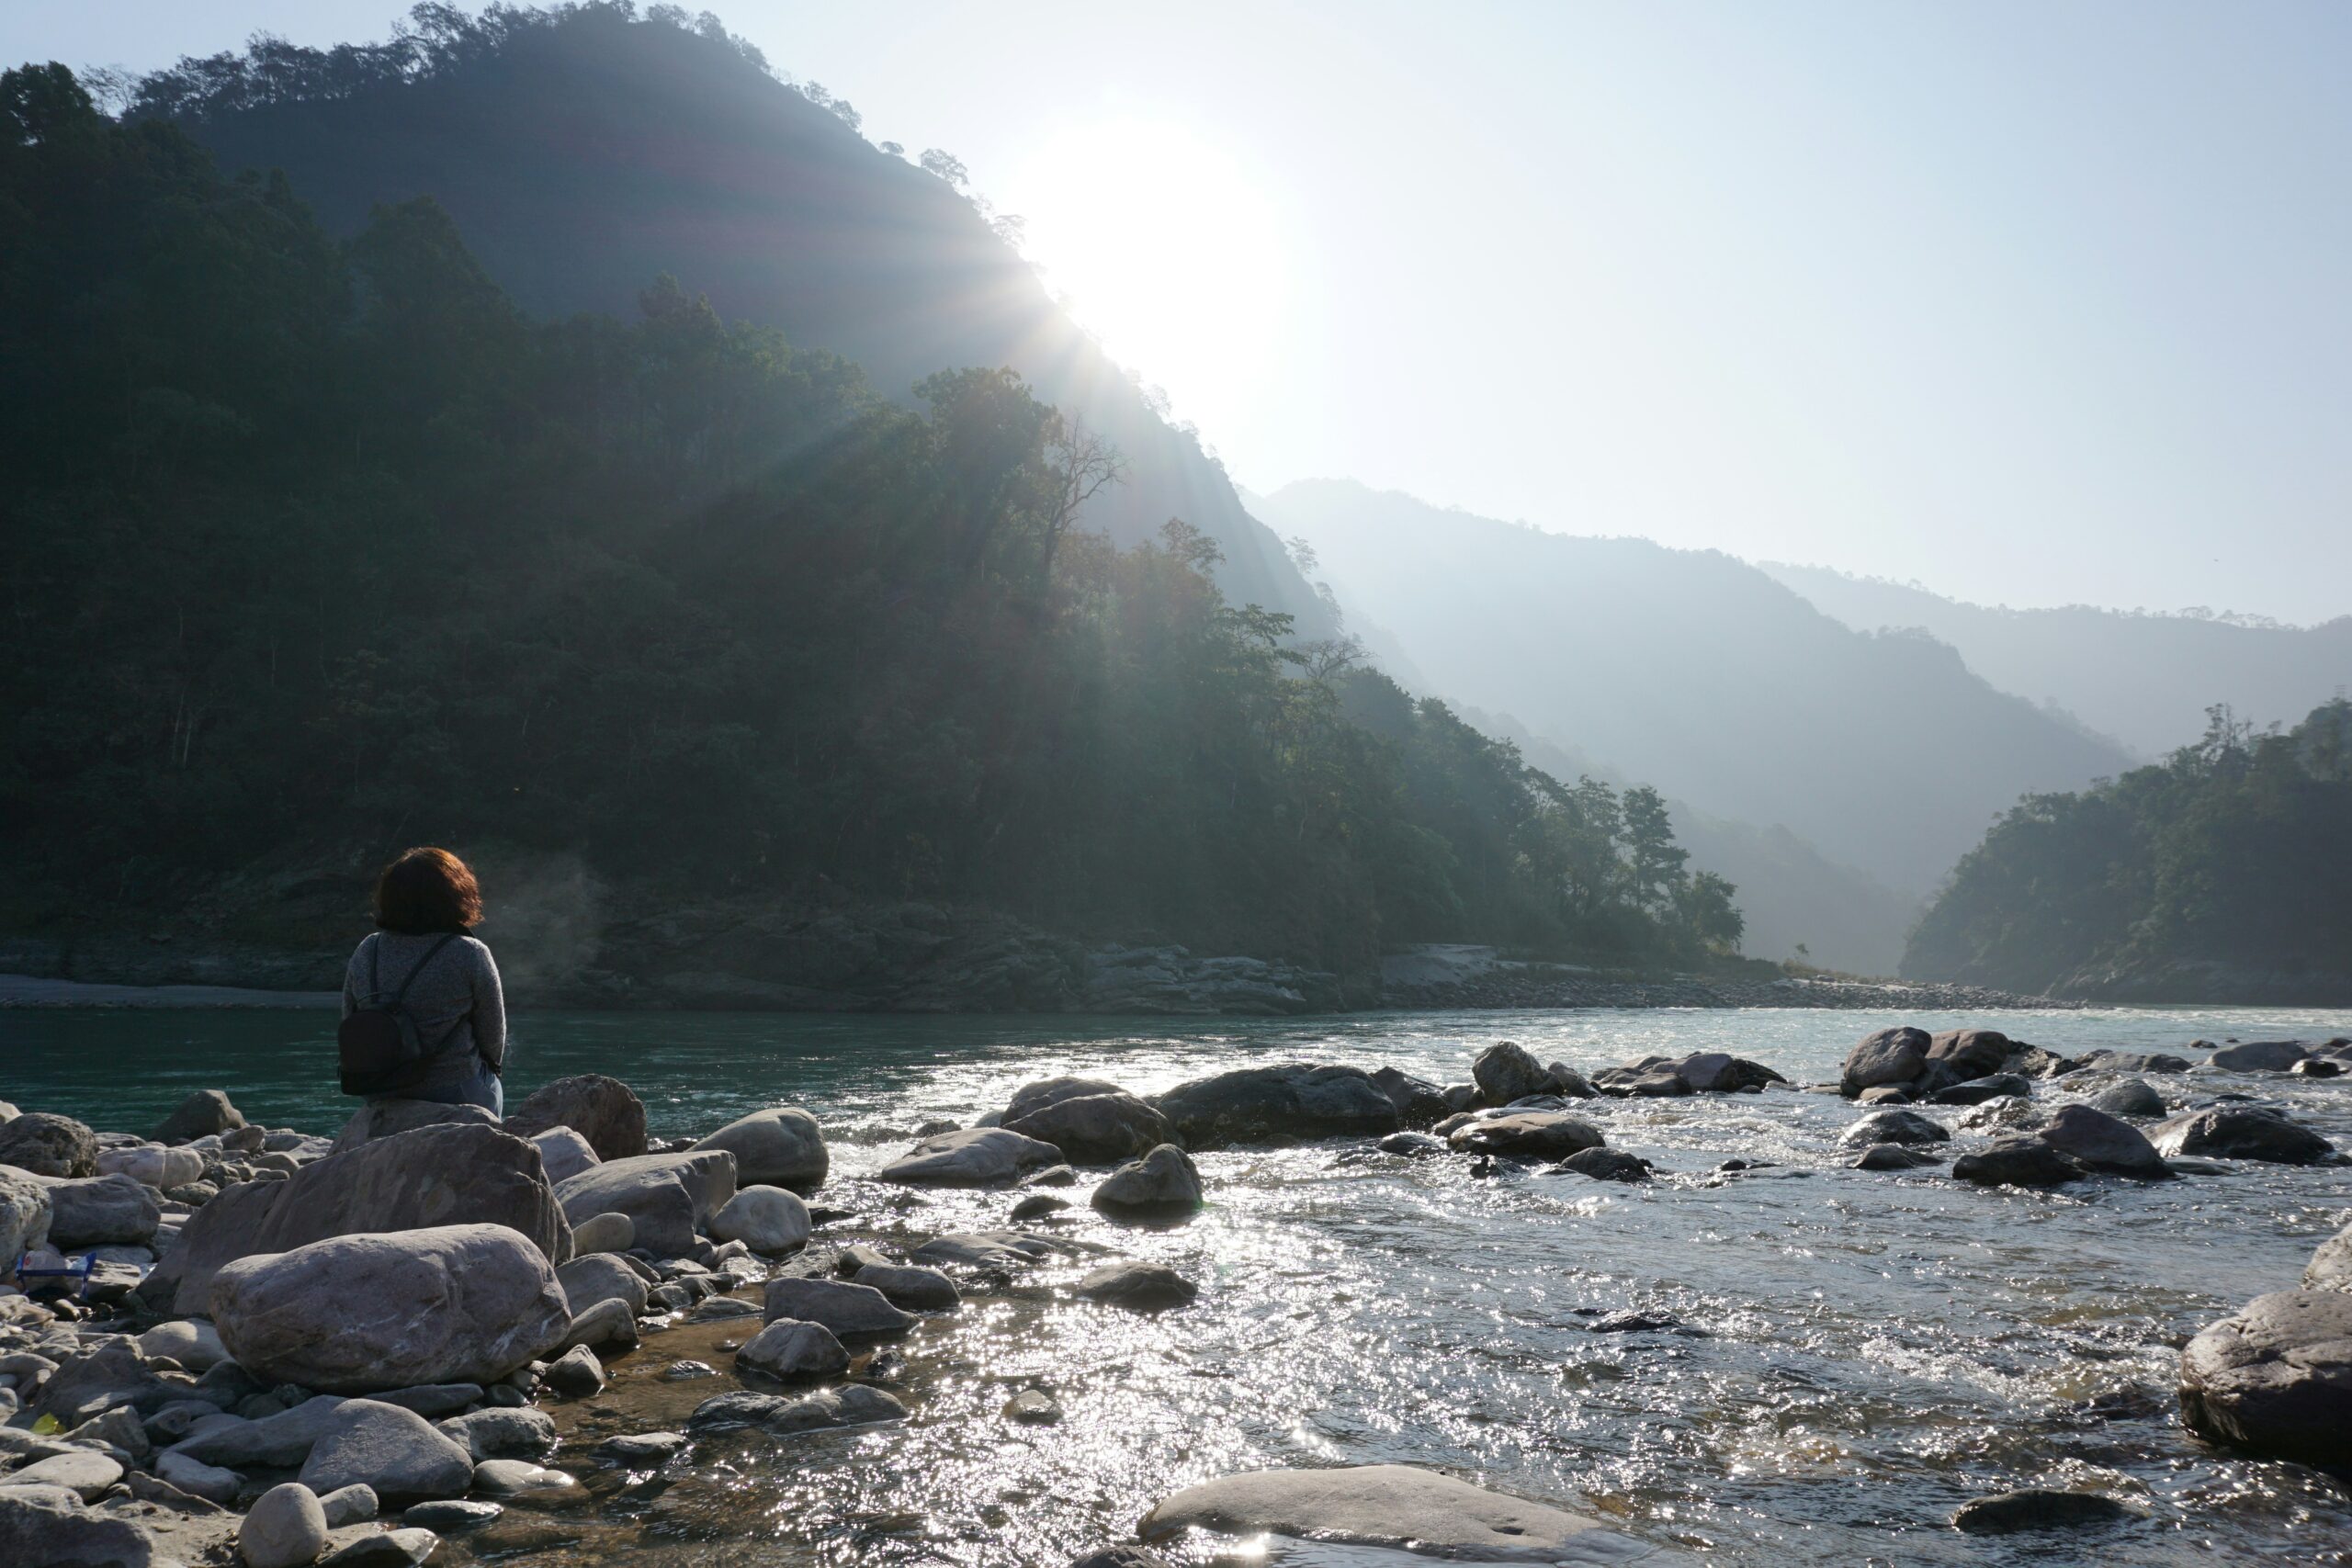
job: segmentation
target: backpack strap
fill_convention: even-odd
[[[368,998],[371,1007],[380,992],[379,960],[380,953],[380,931],[371,932],[367,941],[368,951]]]
[[[424,970],[443,949],[457,938],[455,933],[444,933],[412,970],[392,997],[391,1005],[398,1008],[403,1000],[406,993]]]

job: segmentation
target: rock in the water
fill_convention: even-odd
[[[1855,1098],[1858,1103],[1863,1105],[1905,1105],[1912,1102],[1913,1096],[1907,1089],[1893,1085],[1882,1085],[1863,1089]]]
[[[1584,1151],[1605,1146],[1605,1137],[1593,1123],[1564,1111],[1536,1111],[1505,1115],[1470,1122],[1450,1134],[1449,1143],[1457,1150],[1536,1158],[1564,1159]]]
[[[1114,1214],[1171,1215],[1188,1213],[1203,1206],[1204,1197],[1202,1179],[1191,1158],[1175,1145],[1162,1143],[1140,1158],[1119,1167],[1096,1190],[1091,1200],[1093,1207]]]
[[[2031,1080],[2020,1075],[2002,1073],[1962,1081],[1932,1092],[1927,1099],[1932,1104],[1973,1106],[2001,1096],[2030,1096],[2032,1091]]]
[[[688,1420],[689,1431],[718,1431],[754,1426],[779,1435],[838,1427],[863,1425],[903,1419],[906,1412],[899,1401],[884,1391],[863,1384],[851,1384],[797,1399],[743,1392],[719,1395],[697,1407]]]
[[[295,1481],[272,1487],[256,1500],[238,1529],[238,1550],[248,1568],[300,1568],[313,1562],[325,1547],[329,1528],[318,1495],[308,1486]]]
[[[1374,1070],[1371,1076],[1374,1084],[1387,1096],[1396,1111],[1400,1126],[1407,1129],[1426,1129],[1453,1111],[1442,1087],[1411,1076],[1392,1066]]]
[[[33,1492],[0,1489],[0,1562],[28,1565],[63,1565],[67,1568],[159,1568],[163,1562],[150,1531],[135,1522],[84,1510]]]
[[[113,1174],[88,1179],[51,1180],[48,1185],[51,1213],[49,1235],[50,1245],[67,1250],[114,1245],[142,1245],[153,1238],[162,1214],[154,1192],[127,1174]]]
[[[166,1145],[179,1144],[208,1136],[220,1134],[246,1125],[246,1120],[233,1105],[225,1091],[217,1089],[198,1090],[187,1096],[150,1135],[154,1142]]]
[[[1035,1193],[1019,1201],[1009,1213],[1009,1219],[1016,1224],[1071,1208],[1069,1201],[1051,1194]]]
[[[2296,1062],[2288,1070],[2293,1077],[2324,1078],[2342,1077],[2346,1071],[2345,1064],[2340,1060],[2312,1056]]]
[[[2001,1073],[2015,1045],[2001,1031],[1973,1028],[1939,1032],[1931,1036],[1926,1056],[1929,1074],[1946,1083],[1957,1083]]]
[[[735,1193],[734,1156],[727,1150],[714,1149],[612,1158],[560,1184],[554,1192],[568,1220],[575,1225],[599,1213],[618,1213],[631,1219],[635,1244],[662,1257],[690,1256],[697,1249],[697,1227],[707,1227]]]
[[[1694,1092],[1736,1092],[1764,1088],[1768,1084],[1788,1082],[1783,1076],[1762,1064],[1720,1052],[1703,1052],[1690,1055],[1670,1065],[1671,1074]]]
[[[879,1179],[907,1184],[966,1188],[986,1188],[1010,1185],[1023,1174],[1061,1163],[1062,1153],[1053,1145],[1001,1128],[978,1128],[940,1134],[919,1141],[909,1153],[882,1168]]]
[[[1414,1158],[1423,1158],[1450,1152],[1450,1145],[1445,1139],[1428,1132],[1408,1131],[1390,1134],[1379,1140],[1378,1146],[1382,1152]]]
[[[661,1464],[688,1446],[690,1439],[682,1432],[662,1431],[623,1435],[607,1438],[597,1446],[595,1453],[630,1464]]]
[[[810,1113],[795,1106],[760,1111],[738,1119],[697,1143],[696,1149],[724,1149],[735,1155],[738,1183],[785,1188],[802,1194],[815,1191],[823,1182],[830,1168],[830,1156],[819,1123]]]
[[[770,1280],[765,1288],[764,1316],[771,1323],[786,1317],[820,1324],[838,1337],[849,1337],[896,1335],[910,1328],[919,1320],[893,1306],[881,1292],[865,1284],[786,1277]]]
[[[1624,1152],[1597,1146],[1575,1154],[1563,1160],[1556,1168],[1561,1172],[1576,1174],[1597,1179],[1633,1183],[1650,1180],[1652,1167],[1650,1161]]]
[[[2193,1064],[2181,1056],[2161,1053],[2128,1053],[2101,1048],[2086,1054],[2079,1061],[2083,1067],[2137,1074],[2151,1073],[2186,1073]]]
[[[345,1402],[331,1416],[302,1465],[299,1478],[315,1492],[327,1492],[356,1484],[367,1484],[386,1503],[395,1503],[463,1495],[470,1486],[475,1461],[464,1448],[413,1412],[374,1401],[356,1399]]]
[[[876,1289],[893,1304],[908,1311],[955,1311],[961,1305],[961,1296],[954,1282],[941,1270],[924,1267],[879,1263],[862,1266],[853,1277],[853,1282]]]
[[[212,1282],[212,1310],[220,1338],[239,1365],[255,1376],[326,1392],[355,1393],[441,1382],[494,1383],[562,1342],[571,1321],[565,1296],[544,1256],[518,1233],[502,1225],[467,1224],[328,1239],[282,1253],[244,1258],[220,1269]]]
[[[1376,1136],[1398,1130],[1397,1108],[1369,1075],[1357,1068],[1293,1063],[1238,1069],[1181,1085],[1152,1100],[1191,1151],[1283,1140],[1300,1141],[1341,1136]]]
[[[784,1317],[770,1323],[737,1351],[737,1365],[783,1380],[834,1376],[847,1370],[851,1359],[837,1336],[820,1323]]]
[[[1951,1137],[1950,1131],[1938,1122],[1916,1112],[1901,1110],[1889,1110],[1873,1112],[1856,1121],[1840,1134],[1839,1143],[1850,1147],[1863,1147],[1877,1144],[1920,1144],[1946,1141]]]
[[[1076,1287],[1079,1298],[1137,1312],[1158,1312],[1189,1304],[1198,1297],[1198,1287],[1165,1265],[1138,1262],[1127,1262],[1105,1266],[1084,1276]]]
[[[644,1280],[620,1258],[610,1254],[596,1254],[574,1258],[556,1270],[558,1281],[565,1295],[568,1310],[576,1317],[605,1300],[622,1300],[632,1317],[645,1312],[647,1305],[647,1287]]]
[[[550,1184],[559,1183],[600,1163],[601,1159],[582,1135],[570,1128],[559,1126],[533,1135],[528,1141],[540,1151],[544,1174]]]
[[[2207,1438],[2270,1456],[2326,1467],[2352,1466],[2352,1293],[2331,1290],[2281,1292],[2256,1297],[2237,1314],[2206,1328],[2192,1339],[2182,1355],[2180,1396],[2185,1423]]]
[[[2168,1179],[2172,1173],[2149,1140],[2128,1122],[2085,1104],[2064,1106],[2034,1135],[2089,1170],[2151,1179]]]
[[[87,1178],[96,1174],[99,1145],[90,1128],[73,1118],[44,1112],[27,1112],[0,1126],[0,1166],[10,1166],[37,1176],[65,1179]]]
[[[1482,1104],[1497,1108],[1526,1097],[1555,1092],[1553,1078],[1529,1051],[1514,1042],[1501,1042],[1486,1049],[1473,1061],[1472,1075]]]
[[[507,1130],[526,1138],[557,1126],[567,1126],[584,1137],[602,1161],[640,1156],[648,1152],[646,1114],[640,1099],[623,1082],[604,1075],[584,1074],[552,1080],[530,1095],[505,1118]]]
[[[2252,1042],[2222,1047],[2212,1052],[2209,1059],[2213,1066],[2238,1071],[2285,1071],[2310,1055],[2309,1049],[2301,1043],[2289,1041]]]
[[[582,1398],[602,1392],[606,1381],[601,1362],[589,1345],[576,1345],[551,1362],[543,1375],[544,1384],[559,1396],[569,1399]]]
[[[1023,1425],[1053,1425],[1062,1421],[1064,1411],[1046,1390],[1033,1387],[1022,1390],[1006,1402],[1001,1412],[1007,1418]]]
[[[572,1247],[575,1257],[626,1252],[635,1245],[635,1226],[629,1215],[617,1213],[606,1213],[590,1216],[573,1228]]]
[[[1166,1117],[1147,1102],[1123,1091],[1062,1097],[1037,1106],[1017,1119],[1008,1118],[1002,1124],[1006,1130],[1053,1145],[1069,1159],[1087,1164],[1128,1159],[1168,1142],[1173,1134]]]
[[[2352,1224],[2320,1246],[2305,1270],[2302,1280],[2305,1289],[2352,1292]]]
[[[1063,1100],[1101,1095],[1121,1095],[1128,1092],[1121,1086],[1111,1081],[1074,1077],[1063,1077],[1031,1082],[1018,1089],[999,1117],[996,1124],[1002,1125],[1023,1119]]]
[[[1647,1564],[1657,1568],[1690,1560],[1637,1543],[1589,1517],[1494,1493],[1434,1472],[1401,1465],[1375,1465],[1330,1469],[1263,1471],[1229,1475],[1178,1492],[1151,1508],[1137,1532],[1156,1539],[1191,1527],[1234,1537],[1264,1533],[1324,1542],[1411,1550],[1419,1554],[1493,1562],[1518,1562],[1599,1565]]]
[[[780,1186],[756,1185],[742,1187],[711,1221],[711,1235],[720,1242],[741,1240],[757,1253],[775,1255],[797,1251],[807,1244],[811,1231],[811,1219],[806,1204],[797,1194]]]
[[[1956,1179],[1986,1185],[2010,1185],[2025,1187],[2050,1187],[2082,1179],[2087,1172],[2055,1148],[2035,1137],[2000,1140],[1986,1149],[1963,1156],[1954,1161],[1951,1173]]]
[[[1939,1158],[1902,1145],[1888,1143],[1871,1144],[1854,1162],[1853,1168],[1879,1172],[1900,1171],[1939,1164]]]
[[[2096,1494],[2046,1489],[2027,1489],[1979,1497],[1963,1505],[1951,1515],[1951,1524],[1964,1533],[1985,1534],[2086,1526],[2140,1517],[2135,1511],[2115,1499]]]
[[[2160,1094],[2145,1082],[2136,1077],[2125,1079],[2100,1091],[2087,1102],[2093,1108],[2116,1117],[2143,1119],[2162,1118],[2168,1109]]]
[[[1116,1545],[1099,1550],[1071,1562],[1067,1568],[1172,1568],[1168,1560],[1159,1553],[1142,1547],[1127,1545]]]
[[[596,1302],[571,1316],[560,1345],[561,1348],[594,1348],[611,1345],[632,1348],[640,1339],[635,1317],[626,1302],[614,1297]],[[657,1305],[653,1292],[649,1292],[649,1307],[657,1310],[672,1310],[683,1301],[674,1303],[664,1297]]]
[[[2152,1142],[2161,1155],[2231,1158],[2294,1165],[2324,1163],[2335,1156],[2334,1146],[2325,1137],[2272,1110],[2248,1105],[2226,1105],[2174,1116],[2150,1129]]]
[[[228,1189],[195,1213],[156,1272],[178,1316],[208,1313],[214,1274],[226,1263],[252,1255],[283,1253],[331,1237],[402,1232],[435,1226],[483,1224],[505,1226],[526,1237],[549,1261],[561,1262],[570,1256],[570,1226],[541,1171],[537,1151],[531,1145],[489,1126],[457,1124],[422,1128],[316,1160],[282,1181],[253,1182]]]
[[[38,1249],[48,1243],[52,1216],[49,1185],[24,1172],[0,1168],[0,1258],[11,1264],[28,1251]]]
[[[462,1448],[475,1463],[500,1458],[541,1460],[553,1451],[560,1440],[553,1418],[542,1410],[528,1407],[503,1408],[492,1407],[449,1418],[437,1424],[437,1430]]]
[[[1848,1054],[1841,1077],[1840,1091],[1849,1098],[1858,1097],[1864,1089],[1883,1086],[1908,1086],[1927,1073],[1931,1037],[1924,1031],[1904,1025],[1874,1032],[1855,1045]]]

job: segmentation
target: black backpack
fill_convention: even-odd
[[[429,950],[388,999],[384,999],[379,975],[380,935],[369,937],[368,992],[357,1009],[341,1021],[337,1034],[342,1092],[356,1096],[381,1096],[414,1087],[424,1078],[426,1067],[457,1032],[454,1022],[436,1044],[427,1047],[413,1016],[404,1008],[405,994],[421,973],[456,936],[445,933]]]

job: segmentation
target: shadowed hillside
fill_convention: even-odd
[[[1788,828],[1828,855],[1902,890],[1926,893],[2000,811],[2027,791],[2077,786],[2128,765],[2130,758],[1972,675],[1952,649],[1920,635],[1863,635],[1839,624],[1758,570],[1723,554],[1675,551],[1638,539],[1572,537],[1439,509],[1412,498],[1340,481],[1307,481],[1264,498],[1262,513],[1280,531],[1308,539],[1344,605],[1360,605],[1399,638],[1434,690],[1515,716],[1535,733],[1560,737],[1705,813]]]
[[[215,152],[224,171],[283,169],[331,234],[357,232],[373,207],[429,195],[449,213],[487,271],[532,316],[628,312],[647,279],[667,272],[726,317],[780,328],[796,345],[826,348],[858,362],[881,394],[911,405],[914,382],[944,366],[1009,366],[1046,401],[1120,450],[1126,481],[1098,497],[1086,520],[1125,545],[1147,540],[1171,516],[1183,517],[1223,548],[1220,581],[1230,599],[1293,613],[1312,636],[1325,613],[1193,434],[1170,427],[1130,380],[1050,301],[1035,275],[954,184],[865,141],[840,111],[804,97],[718,27],[584,6],[556,12],[497,9],[480,20],[428,6],[390,43],[317,52],[271,41],[149,77],[134,111],[173,117]]]

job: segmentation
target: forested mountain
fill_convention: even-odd
[[[201,146],[163,119],[107,120],[62,65],[0,77],[0,504],[8,519],[0,685],[0,929],[149,931],[201,921],[211,937],[316,943],[349,932],[361,874],[415,840],[583,857],[621,905],[659,909],[727,894],[772,908],[816,888],[982,905],[1080,935],[1147,936],[1368,975],[1385,942],[1442,938],[1623,960],[1691,960],[1736,942],[1730,887],[1688,872],[1655,794],[1556,783],[1456,718],[1215,584],[1216,541],[1182,521],[1124,547],[1080,525],[1080,500],[1107,472],[1059,414],[1001,368],[938,369],[917,384],[920,412],[876,396],[852,363],[718,312],[665,276],[648,279],[629,314],[538,320],[514,304],[430,197],[379,208],[348,240],[328,233],[283,175],[221,177]],[[236,896],[267,867],[282,886],[326,886],[334,903]],[[771,946],[744,961],[791,968]]]
[[[2129,757],[1971,674],[1952,649],[1920,634],[1858,634],[1752,567],[1720,553],[1677,551],[1638,539],[1569,536],[1476,517],[1339,480],[1295,484],[1261,501],[1262,513],[1282,534],[1306,538],[1343,604],[1359,604],[1398,638],[1432,688],[1483,709],[1508,713],[1539,735],[1559,738],[1708,814],[1790,829],[1827,856],[1901,891],[1925,895],[2001,810],[2029,791],[2078,786],[2129,765]]]
[[[1291,613],[1309,637],[1329,628],[1272,536],[1250,518],[1194,434],[1172,426],[1048,298],[1038,278],[964,189],[956,159],[925,154],[930,170],[864,140],[854,109],[817,89],[797,90],[707,13],[693,24],[674,6],[600,3],[532,9],[493,5],[476,19],[447,5],[420,5],[389,42],[318,51],[259,38],[243,53],[187,61],[141,83],[131,112],[170,118],[215,152],[222,170],[282,170],[333,237],[356,234],[375,207],[429,195],[449,213],[489,274],[532,316],[628,312],[649,277],[669,273],[727,318],[780,328],[795,344],[831,350],[859,363],[879,394],[912,407],[917,380],[945,366],[1008,366],[1070,421],[1118,448],[1126,480],[1094,499],[1085,517],[1124,545],[1149,539],[1169,517],[1182,517],[1220,546],[1219,580],[1233,600]]]
[[[1758,567],[1829,615],[1858,630],[1917,627],[1957,649],[1970,669],[2004,691],[2058,707],[2146,757],[2164,757],[2199,733],[2206,707],[2222,702],[2257,724],[2290,721],[2352,686],[2352,615],[2309,628],[2200,614],[2150,614],[2078,605],[2052,609],[2016,610],[1956,602],[1920,589],[1815,567],[1764,562]]]
[[[1913,935],[1904,973],[2116,1000],[2214,1001],[2331,1005],[2352,1001],[2352,903],[2345,890],[2352,866],[2352,705],[2339,699],[2318,707],[2292,730],[2259,733],[2216,707],[2201,741],[2087,792],[2030,795],[2011,809],[1962,861]]]

